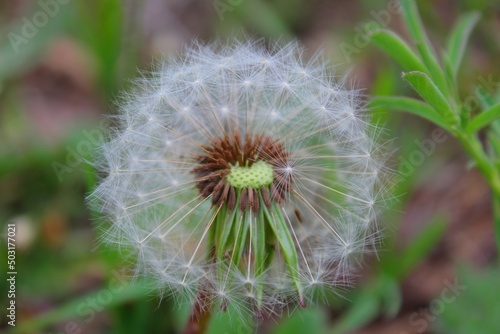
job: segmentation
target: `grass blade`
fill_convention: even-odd
[[[405,277],[409,272],[413,268],[423,259],[428,255],[430,251],[434,248],[443,235],[447,227],[446,219],[438,218],[432,220],[415,239],[411,241],[411,242],[402,253],[400,259],[401,259],[398,267],[398,271],[395,276],[399,278]]]
[[[449,38],[448,43],[447,50],[447,54],[453,67],[453,71],[455,75],[457,74],[464,54],[466,44],[474,27],[480,19],[480,14],[477,12],[471,12],[462,16],[455,25]]]

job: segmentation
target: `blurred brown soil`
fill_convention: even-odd
[[[428,257],[412,271],[402,284],[403,304],[399,315],[394,319],[381,319],[356,334],[408,334],[417,333],[418,326],[411,326],[409,319],[411,314],[427,307],[434,298],[438,298],[440,294],[446,287],[446,282],[454,282],[456,278],[456,270],[458,266],[466,263],[478,268],[486,266],[494,261],[496,256],[496,247],[493,235],[492,216],[489,190],[481,174],[475,169],[468,170],[464,167],[467,163],[466,157],[459,154],[446,163],[430,177],[415,189],[405,209],[404,218],[399,228],[399,236],[400,246],[404,246],[411,239],[438,213],[444,214],[448,222],[448,227],[443,237]]]
[[[98,91],[95,65],[92,58],[88,55],[84,48],[72,40],[65,38],[61,38],[52,41],[47,48],[41,61],[25,74],[22,80],[19,94],[24,107],[29,125],[39,138],[49,144],[56,143],[64,139],[83,124],[95,122],[99,115],[106,111],[102,105],[101,99],[103,95]]]

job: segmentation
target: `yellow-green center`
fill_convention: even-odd
[[[274,179],[273,174],[273,167],[269,164],[263,161],[258,161],[249,167],[236,165],[231,167],[231,171],[226,178],[230,185],[237,189],[241,189],[251,187],[254,189],[258,189],[264,186],[268,186],[272,183]]]

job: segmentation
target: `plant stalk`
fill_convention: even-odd
[[[494,189],[498,187],[500,188],[500,180],[496,180],[499,181],[497,187],[494,185],[492,185],[492,199],[493,215],[495,234],[497,245],[497,250],[498,254],[497,257],[499,262],[500,260],[500,189]]]
[[[462,145],[470,156],[474,159],[477,168],[483,175],[489,184],[491,189],[493,212],[493,219],[498,256],[498,260],[500,261],[500,172],[492,162],[490,161],[485,153],[479,140],[475,135],[465,135],[460,132],[457,136]]]
[[[197,299],[193,307],[187,323],[185,328],[182,334],[203,334],[207,333],[207,331],[211,316],[213,307],[212,303],[209,296],[208,297],[207,292],[202,289],[201,288],[198,294]]]

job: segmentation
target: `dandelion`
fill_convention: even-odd
[[[103,239],[133,252],[138,273],[154,277],[159,287],[180,301],[187,301],[200,310],[225,309],[231,304],[242,312],[250,311],[259,316],[279,311],[283,307],[297,303],[304,307],[314,298],[316,289],[342,287],[361,260],[361,254],[371,250],[379,232],[375,220],[378,197],[383,191],[380,182],[384,168],[380,145],[376,142],[377,130],[369,125],[358,92],[346,87],[345,80],[334,77],[328,65],[318,56],[306,62],[297,43],[267,48],[258,43],[248,42],[229,45],[192,45],[182,58],[168,59],[138,83],[136,89],[121,100],[116,129],[101,149],[101,169],[107,175],[90,197],[111,222],[103,227]]]

